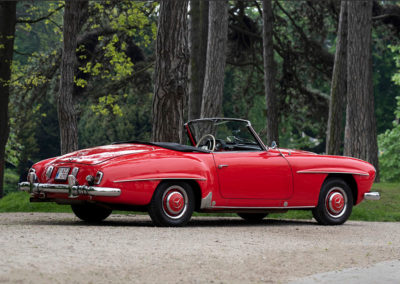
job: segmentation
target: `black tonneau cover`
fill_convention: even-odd
[[[151,142],[131,141],[127,141],[123,142],[115,142],[111,144],[127,144],[125,143],[140,144],[147,145],[156,146],[164,148],[171,150],[182,152],[194,152],[207,153],[211,153],[211,151],[199,148],[192,146],[185,145],[177,143],[169,142]]]

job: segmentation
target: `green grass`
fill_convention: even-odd
[[[381,199],[378,201],[364,201],[360,203],[360,204],[353,208],[353,212],[350,219],[353,220],[376,221],[400,221],[400,184],[396,183],[378,183],[373,185],[373,191],[377,191],[381,193]]]
[[[396,183],[378,183],[373,185],[373,190],[381,193],[381,200],[377,201],[364,201],[360,204],[354,207],[350,220],[373,221],[400,221],[400,184]],[[2,199],[0,199],[0,212],[72,212],[70,206],[60,205],[53,203],[29,203],[29,194],[22,192],[11,192]],[[311,211],[293,210],[283,214],[270,214],[269,218],[300,219],[311,219],[312,217]],[[201,214],[195,213],[194,216],[216,216],[216,214]],[[237,216],[234,214],[218,214],[222,216]]]
[[[53,202],[37,203],[31,203],[29,200],[29,194],[25,192],[13,192],[8,194],[0,200],[0,213],[9,212],[72,212],[70,206],[60,205]]]

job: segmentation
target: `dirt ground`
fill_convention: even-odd
[[[100,225],[87,225],[76,218],[73,214],[47,213],[0,213],[0,283],[261,283],[286,283],[313,274],[349,268],[358,268],[371,266],[379,262],[400,259],[400,223],[348,222],[341,226],[320,226],[312,221],[298,221],[265,219],[263,223],[258,225],[250,225],[238,218],[204,217],[193,218],[186,228],[155,228],[147,215],[113,215]]]

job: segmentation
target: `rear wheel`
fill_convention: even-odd
[[[86,203],[87,204],[71,205],[72,210],[77,217],[86,222],[93,223],[101,222],[105,219],[112,213],[111,209],[94,204]]]
[[[312,210],[313,215],[317,222],[324,225],[339,225],[344,223],[349,217],[352,211],[353,202],[353,198],[352,193],[350,188],[346,182],[339,178],[333,178],[326,181],[322,186],[317,207]]]
[[[267,213],[238,213],[236,214],[245,220],[249,222],[255,223],[256,222],[260,222],[269,214]]]
[[[182,182],[166,182],[160,184],[157,188],[150,203],[148,210],[150,216],[153,222],[156,226],[184,226],[190,219],[194,210],[195,203],[195,199],[193,191],[189,184]]]

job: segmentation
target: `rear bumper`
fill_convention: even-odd
[[[364,193],[364,199],[367,200],[380,200],[380,193],[378,192],[366,192],[368,193]]]
[[[18,184],[18,190],[25,191],[31,193],[37,194],[46,193],[61,193],[68,194],[68,198],[74,198],[87,195],[92,196],[102,196],[115,197],[120,196],[121,192],[120,188],[98,187],[94,186],[78,185],[72,186],[65,184],[48,184],[38,183],[22,182]]]

